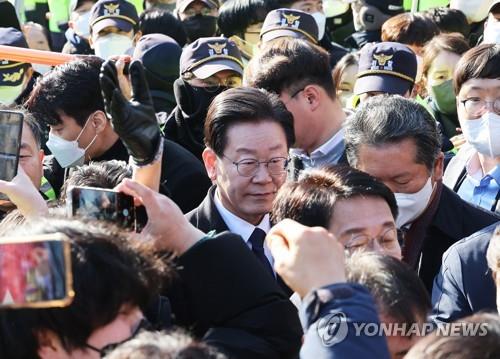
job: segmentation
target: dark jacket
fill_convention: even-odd
[[[440,197],[435,199],[437,201],[437,207],[433,216],[428,224],[419,223],[418,219],[412,224],[405,239],[405,243],[403,249],[403,256],[405,261],[411,266],[418,270],[419,277],[421,278],[429,292],[431,292],[434,278],[438,274],[444,252],[451,246],[458,241],[473,234],[483,228],[497,222],[500,218],[494,214],[472,205],[463,200],[455,193],[447,187],[438,182],[438,185],[442,187]],[[412,246],[413,249],[409,249],[410,244],[407,242],[408,236],[414,227],[418,230],[423,233],[422,244],[419,246]],[[432,206],[431,204],[420,218],[422,219]],[[410,257],[414,259],[409,260]]]
[[[498,222],[456,243],[447,250],[443,256],[441,268],[434,282],[432,293],[433,310],[431,318],[434,323],[448,323],[484,310],[496,311],[496,286],[487,263],[486,254],[489,243],[496,227],[500,222]]]
[[[227,232],[200,241],[179,258],[177,263],[179,276],[177,284],[165,293],[169,298],[175,318],[174,324],[191,329],[194,334],[210,344],[224,351],[230,358],[247,359],[296,358],[301,345],[302,330],[296,308],[281,291],[271,277],[238,235]]]
[[[188,220],[197,228],[206,233],[215,230],[217,234],[230,230],[224,221],[215,205],[214,197],[216,186],[212,186],[209,190],[207,195],[201,204],[195,209],[185,215]],[[285,294],[289,297],[294,293],[284,282],[281,277],[277,276],[277,282]]]
[[[361,31],[355,32],[350,36],[345,39],[345,43],[346,43],[348,47],[355,49],[360,49],[368,43],[373,42],[381,42],[381,30],[376,30],[374,31]]]
[[[381,335],[368,336],[361,331],[362,335],[355,335],[356,331],[354,324],[367,324],[376,325],[380,324],[374,300],[367,290],[363,286],[356,284],[339,283],[318,289],[305,297],[300,311],[300,316],[305,332],[304,342],[300,352],[300,357],[305,359],[354,358],[375,358],[379,359],[390,358],[385,337]]]
[[[160,190],[161,193],[171,198],[181,209],[185,213],[196,207],[203,199],[211,183],[202,164],[192,155],[186,150],[172,141],[164,140],[163,159],[162,166]],[[65,178],[65,170],[61,168],[53,156],[47,156],[44,162],[44,175],[55,190],[58,197]],[[111,148],[98,158],[92,160],[96,162],[113,160],[120,160],[128,162],[129,156],[127,150],[119,139]]]
[[[322,40],[320,40],[319,45],[327,51],[329,52],[330,56],[330,65],[332,70],[342,57],[349,53],[346,49],[341,46],[337,44],[332,43],[330,39],[328,34],[325,33],[325,34]]]
[[[94,55],[94,50],[92,49],[87,41],[75,33],[71,30],[67,30],[65,36],[67,41],[62,48],[61,52],[66,54],[85,55]]]

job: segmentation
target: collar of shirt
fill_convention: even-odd
[[[488,185],[491,179],[495,180],[500,187],[500,165],[495,166],[491,171],[486,174],[483,173],[479,159],[477,151],[468,161],[466,167],[466,171],[467,175],[476,188],[481,185]]]
[[[269,214],[266,214],[260,223],[256,226],[246,221],[235,215],[224,207],[219,197],[218,190],[215,191],[214,198],[214,202],[216,207],[225,223],[230,231],[237,234],[241,236],[246,243],[249,239],[255,228],[257,227],[263,230],[268,233],[270,229],[270,223]]]
[[[305,150],[295,148],[290,150],[291,154],[301,157],[304,157],[313,159],[317,159],[327,155],[338,148],[339,146],[343,145],[344,134],[344,130],[342,127],[338,132],[322,145],[316,149],[308,156]],[[341,152],[339,156],[341,156]]]

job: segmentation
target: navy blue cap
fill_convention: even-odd
[[[197,0],[177,0],[176,3],[176,9],[181,12],[184,12],[189,5]],[[212,9],[216,8],[218,9],[220,5],[218,0],[199,0],[200,1],[207,5],[208,7]]]
[[[146,71],[147,75],[151,75],[156,79],[171,84],[178,78],[179,70],[179,61],[182,53],[182,49],[174,39],[166,35],[154,33],[142,36],[137,43],[132,57],[141,61]],[[155,86],[150,86],[150,88],[155,88]]]
[[[97,33],[107,27],[114,26],[125,32],[131,31],[137,24],[139,20],[135,6],[129,2],[124,0],[100,0],[92,6],[90,17],[90,26],[93,33]]]
[[[313,16],[305,12],[298,10],[281,8],[272,11],[268,13],[264,21],[260,34],[260,38],[262,42],[267,42],[279,37],[291,37],[305,39],[315,44],[318,43],[318,26]]]
[[[368,43],[360,51],[359,67],[356,81],[354,89],[354,94],[359,95],[368,92],[382,92],[390,94],[395,94],[404,95],[414,84],[417,71],[417,61],[415,53],[409,48],[401,43],[391,42],[383,42],[379,43]]]
[[[232,70],[242,75],[244,67],[240,51],[234,42],[224,37],[212,37],[208,38],[201,38],[185,47],[182,53],[180,61],[180,75],[191,72],[199,79],[205,79],[213,75],[218,72],[225,70]]]
[[[24,74],[31,64],[27,63],[17,62],[0,59],[0,86],[18,86],[23,82]],[[26,40],[22,32],[12,27],[4,28],[0,26],[0,45],[13,46],[23,48],[28,48]]]

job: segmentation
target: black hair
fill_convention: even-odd
[[[33,114],[38,122],[50,125],[57,125],[62,123],[61,114],[73,117],[80,127],[84,126],[89,116],[94,112],[99,110],[104,112],[104,104],[101,92],[99,80],[100,69],[104,60],[96,56],[88,56],[56,67],[44,76],[39,79],[25,105],[29,111]]]
[[[416,155],[415,162],[423,164],[432,172],[436,159],[441,152],[441,137],[436,122],[427,110],[421,105],[414,101],[398,96],[385,96],[372,97],[363,102],[352,117],[348,119],[345,125],[345,140],[347,157],[351,166],[357,167],[360,145],[379,147],[388,144],[395,144],[407,139],[412,139],[416,146]]]
[[[439,29],[441,33],[450,33],[457,32],[461,34],[466,38],[470,35],[470,26],[468,22],[465,14],[461,11],[457,9],[453,9],[446,7],[438,7],[436,8],[432,8],[427,11],[424,14],[432,19]]]
[[[275,0],[231,0],[224,3],[219,9],[218,24],[220,31],[225,37],[229,37],[235,35],[242,37],[246,29],[250,26],[264,21],[268,13],[273,10],[278,8],[278,5]]]
[[[276,122],[282,127],[287,141],[288,148],[290,148],[295,141],[293,122],[293,116],[277,96],[266,91],[253,88],[246,88],[242,87],[227,90],[216,96],[209,107],[205,124],[205,142],[206,146],[212,149],[218,156],[222,155],[227,144],[227,133],[231,127],[240,123],[253,122]]]
[[[272,222],[277,223],[284,219],[289,218],[307,226],[319,226],[329,229],[335,208],[336,201],[360,197],[377,197],[383,199],[389,207],[395,220],[399,212],[394,195],[388,187],[370,175],[350,167],[340,165],[338,166],[330,166],[305,172],[297,182],[287,182],[280,189],[273,203],[271,214]]]
[[[263,88],[269,91],[279,94],[285,90],[293,93],[306,86],[314,84],[323,88],[328,95],[333,99],[336,97],[335,88],[331,70],[329,54],[323,49],[305,40],[282,38],[278,38],[265,46],[259,54],[251,60],[245,75],[245,83],[252,87]]]
[[[171,37],[178,43],[180,47],[184,47],[187,42],[187,36],[181,21],[170,12],[167,10],[159,8],[150,8],[141,13],[139,20],[139,29],[143,35],[158,33],[166,35]]]
[[[142,310],[158,295],[166,270],[164,263],[153,253],[153,249],[133,238],[129,237],[117,228],[104,223],[50,218],[50,220],[37,220],[37,224],[20,228],[9,235],[32,235],[62,233],[70,238],[73,281],[75,296],[71,304],[62,308],[7,310],[0,311],[0,358],[38,358],[37,351],[41,345],[38,334],[49,330],[58,336],[63,346],[68,352],[80,348],[85,348],[88,338],[93,331],[113,321],[118,315],[123,305],[139,306]]]

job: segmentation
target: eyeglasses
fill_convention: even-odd
[[[365,234],[353,235],[350,240],[346,242],[345,248],[350,251],[366,248],[374,248],[374,242],[376,241],[379,246],[387,250],[392,250],[398,245],[397,228],[390,228],[377,237],[371,237]]]
[[[286,105],[301,92],[305,90],[305,88],[302,88],[298,90],[293,93],[290,97],[288,101],[284,102],[285,106]]]
[[[197,15],[208,16],[212,13],[212,10],[206,7],[205,7],[198,11],[197,11],[193,9],[188,9],[183,13],[185,14],[188,19]]]
[[[495,113],[500,114],[500,98],[498,98],[493,101],[487,101],[477,97],[473,97],[460,101],[463,104],[468,115],[473,118],[477,118],[481,116],[486,112],[488,103],[492,105],[492,108]]]
[[[152,325],[146,318],[142,318],[135,329],[133,331],[130,337],[127,339],[117,343],[112,343],[105,346],[101,349],[99,349],[91,345],[86,343],[84,346],[95,351],[99,353],[101,358],[103,358],[114,350],[119,346],[124,343],[129,341],[134,338],[143,330],[147,331],[153,329]]]
[[[289,159],[285,157],[278,157],[272,158],[267,161],[260,161],[253,159],[243,159],[237,162],[224,155],[222,156],[233,162],[231,163],[236,166],[238,172],[241,176],[248,177],[253,177],[257,173],[259,168],[262,163],[267,167],[269,174],[274,175],[281,175],[285,173],[289,162]]]

